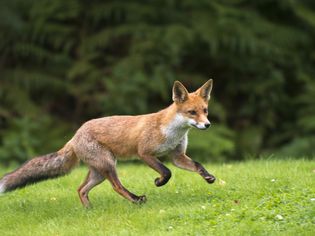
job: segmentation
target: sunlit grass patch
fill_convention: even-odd
[[[118,167],[120,177],[125,186],[131,191],[139,195],[146,194],[148,201],[143,205],[135,205],[122,198],[112,190],[110,184],[106,181],[91,191],[90,198],[93,208],[86,211],[81,205],[76,190],[85,176],[87,171],[84,167],[76,169],[71,175],[54,180],[48,181],[6,194],[0,197],[0,235],[174,235],[315,235],[314,225],[315,221],[315,161],[290,161],[252,161],[241,163],[206,165],[208,170],[217,176],[216,184],[208,185],[201,177],[196,174],[178,169],[167,164],[172,169],[173,177],[167,185],[159,188],[154,186],[153,181],[158,175],[146,166],[142,165],[125,165],[119,162]],[[1,170],[1,175],[6,171]]]

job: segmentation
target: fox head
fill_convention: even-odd
[[[210,99],[210,95],[212,88],[213,82],[212,78],[203,85],[198,89],[195,92],[189,93],[182,83],[175,81],[173,87],[173,93],[172,97],[177,109],[177,114],[181,116],[183,120],[183,122],[189,126],[194,127],[200,129],[206,129],[210,127],[210,123],[207,117],[208,113],[208,103]]]

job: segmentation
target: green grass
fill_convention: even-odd
[[[58,179],[48,181],[6,194],[0,197],[0,235],[94,235],[256,235],[315,235],[315,161],[297,160],[289,161],[251,161],[242,163],[224,164],[208,164],[207,168],[219,179],[215,184],[209,185],[197,174],[178,169],[168,164],[174,173],[168,185],[158,188],[154,186],[153,181],[157,174],[144,165],[136,165],[119,163],[118,169],[121,180],[129,190],[139,195],[146,194],[148,201],[143,205],[135,205],[122,198],[112,190],[110,184],[106,181],[91,191],[89,196],[94,208],[87,210],[82,207],[77,194],[76,189],[84,178],[87,171],[84,167],[76,169],[71,175]],[[0,174],[5,174],[2,168]]]

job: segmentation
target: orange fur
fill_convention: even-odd
[[[80,159],[89,166],[89,172],[85,180],[78,190],[81,202],[85,206],[89,206],[88,193],[95,186],[108,179],[112,185],[115,191],[130,201],[140,203],[146,200],[145,196],[137,196],[127,190],[120,182],[116,170],[116,158],[126,159],[135,154],[148,165],[159,173],[160,177],[154,180],[157,187],[167,183],[171,176],[171,171],[156,158],[163,155],[170,155],[174,164],[181,168],[199,173],[208,183],[214,183],[215,177],[208,173],[201,164],[193,161],[185,154],[187,146],[188,132],[191,127],[195,127],[199,129],[205,129],[209,127],[210,123],[207,118],[207,111],[212,85],[212,80],[208,80],[203,86],[193,93],[189,93],[181,83],[176,81],[173,87],[173,104],[158,112],[150,114],[134,116],[113,116],[90,120],[81,126],[71,140],[60,150],[56,153],[33,159],[17,170],[5,176],[0,182],[0,193],[24,186],[28,183],[59,176],[69,172]]]
[[[77,141],[81,144],[78,139],[84,138],[88,135],[96,141],[108,149],[118,158],[128,158],[133,155],[137,155],[143,152],[153,154],[155,149],[164,142],[167,137],[162,133],[162,128],[168,125],[178,113],[188,118],[193,119],[198,123],[204,123],[208,121],[207,114],[203,110],[208,108],[208,101],[204,100],[200,95],[200,90],[195,91],[197,92],[188,93],[188,99],[181,103],[174,103],[168,107],[156,113],[134,116],[113,116],[90,120],[83,125],[77,132],[71,142],[71,145],[75,146]],[[192,115],[187,112],[191,110],[195,110],[197,114],[196,115]]]

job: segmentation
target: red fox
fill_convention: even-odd
[[[59,151],[32,159],[14,171],[5,175],[0,181],[0,193],[11,191],[42,180],[61,176],[70,172],[80,160],[87,164],[89,171],[85,180],[78,189],[79,197],[84,207],[90,207],[88,195],[90,190],[97,185],[108,179],[115,191],[133,203],[142,203],[146,201],[146,197],[133,194],[124,187],[117,176],[116,167],[116,158],[121,159],[136,155],[150,167],[161,175],[155,179],[155,185],[159,187],[166,184],[171,177],[171,171],[157,159],[161,156],[170,155],[174,165],[180,168],[199,173],[208,183],[213,183],[215,179],[201,164],[192,160],[185,154],[188,141],[188,132],[191,127],[203,130],[209,127],[211,122],[207,119],[208,107],[213,82],[211,78],[195,92],[189,93],[179,81],[174,82],[172,94],[173,102],[170,106],[156,113],[134,116],[115,116],[105,117],[88,121],[81,126],[70,141]]]

